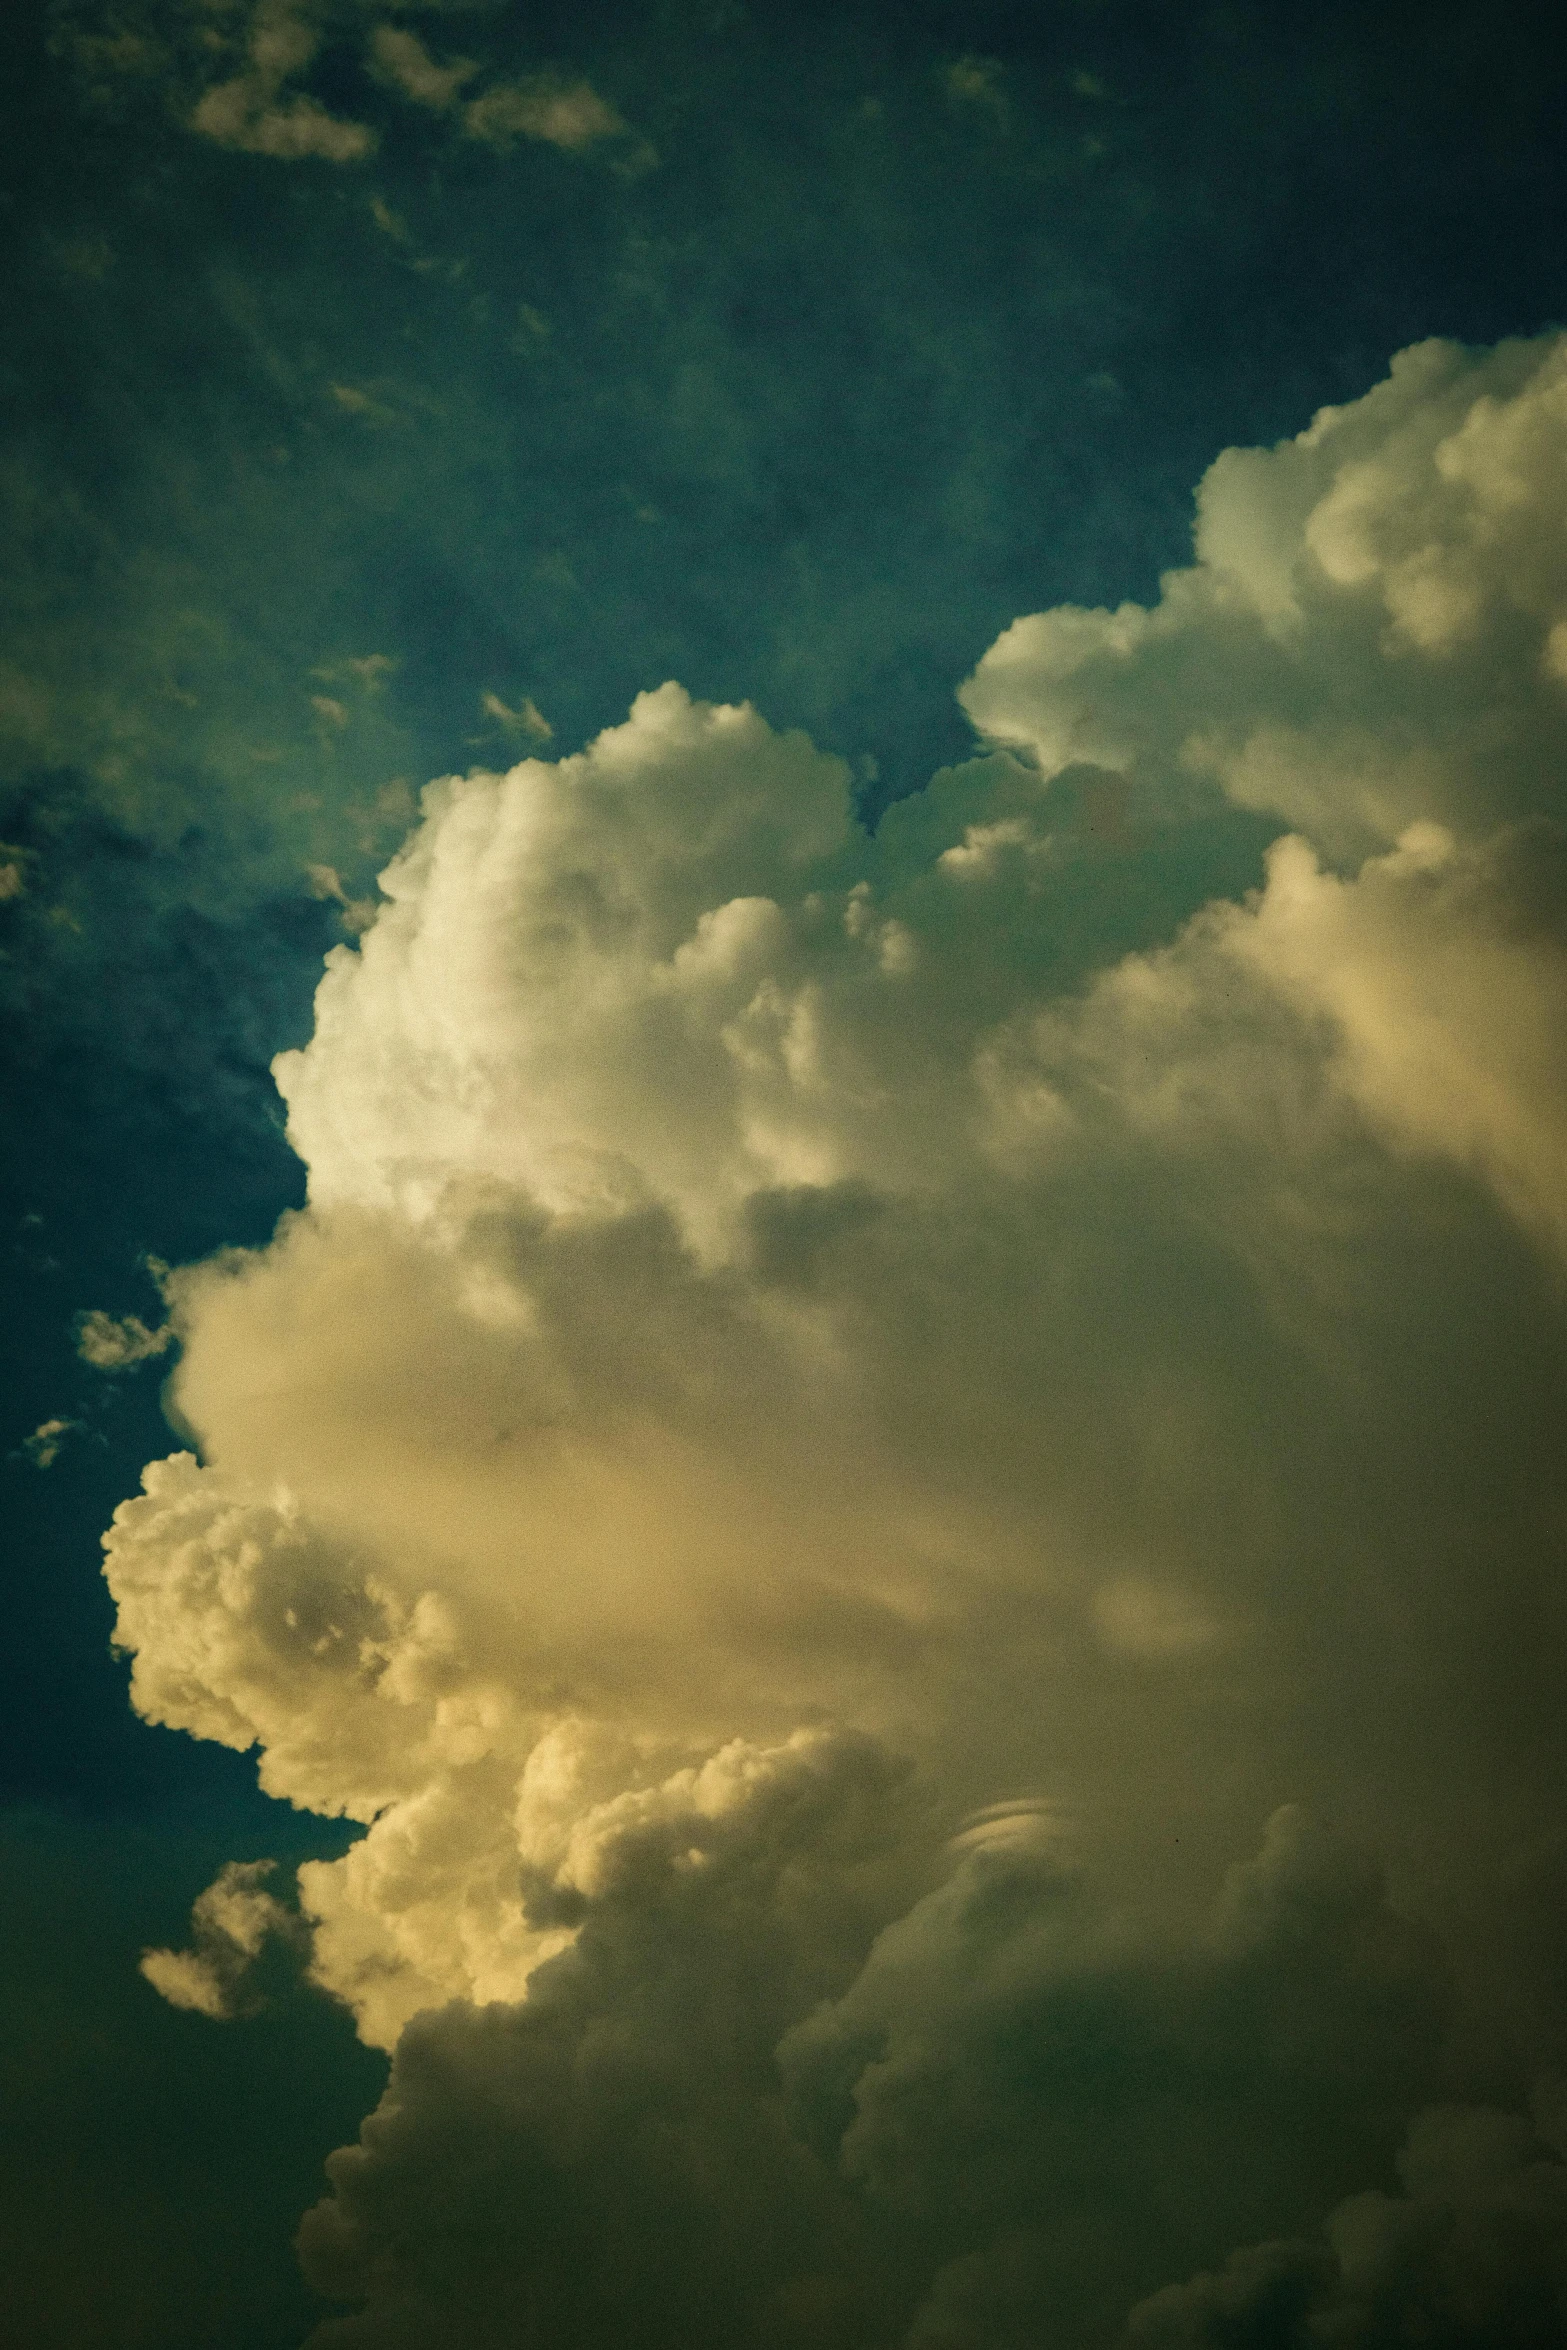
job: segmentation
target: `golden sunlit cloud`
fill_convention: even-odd
[[[258,1756],[268,1791],[367,1826],[347,1856],[299,1871],[300,1920],[232,1873],[198,1904],[193,1950],[147,1960],[166,1996],[214,2014],[244,1997],[245,1957],[274,1931],[309,1939],[311,1972],[396,2059],[389,2096],[305,2234],[313,2275],[371,2310],[320,2342],[433,2342],[459,2236],[476,2341],[540,2307],[531,2340],[663,2340],[706,2242],[715,2340],[998,2345],[1043,2297],[1075,2340],[1133,2321],[1139,2340],[1193,2342],[1286,2270],[1333,2321],[1369,2292],[1367,2247],[1473,2203],[1530,2210],[1544,2272],[1560,2256],[1562,2171],[1515,2118],[1417,2120],[1396,2198],[1351,2206],[1442,2086],[1443,2030],[1482,1945],[1512,1985],[1474,2034],[1513,2083],[1562,2059],[1529,2025],[1543,1962],[1524,1929],[1558,1809],[1560,1447],[1540,1445],[1564,1369],[1555,1312],[1567,1235],[1567,863],[1540,784],[1567,755],[1559,644],[1567,622],[1567,342],[1423,347],[1290,443],[1221,456],[1199,490],[1196,556],[1151,609],[1055,610],[1016,622],[962,691],[988,746],[862,834],[841,760],[668,683],[578,754],[433,783],[360,942],[329,954],[311,1042],[274,1064],[310,1196],[270,1243],[171,1274],[175,1409],[193,1439],[116,1515],[107,1568],[143,1714]],[[1163,943],[1061,982],[1059,937],[1084,878],[1227,799],[1286,825],[1249,897],[1213,903]],[[1461,1359],[1473,1421],[1442,1417],[1426,1367]]]

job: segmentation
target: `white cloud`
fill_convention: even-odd
[[[431,786],[426,824],[381,882],[390,902],[356,962],[333,964],[318,1001],[319,1048],[280,1059],[278,1073],[318,1205],[399,1205],[419,1222],[453,1182],[491,1180],[519,1186],[550,1209],[681,1195],[695,1222],[709,1211],[719,1167],[734,1160],[734,1195],[821,1157],[807,1137],[767,1142],[758,1112],[733,1133],[734,1090],[754,1067],[761,1094],[772,1049],[757,992],[785,924],[766,887],[785,887],[846,837],[845,769],[796,736],[776,738],[750,710],[704,711],[667,686],[577,758]],[[403,1025],[420,1077],[411,1088],[402,1055],[371,1043]],[[726,1041],[725,1023],[751,1006],[756,1016]],[[775,1020],[792,1017],[774,981]],[[794,1002],[797,1033],[809,1006]]]
[[[1476,355],[1436,341],[1400,353],[1387,380],[1358,402],[1323,410],[1304,433],[1272,450],[1226,450],[1198,490],[1195,567],[1166,575],[1159,605],[1091,611],[1068,607],[1018,620],[986,655],[961,697],[977,725],[998,741],[1024,747],[1047,776],[1081,760],[1125,775],[1150,804],[1174,807],[1215,783],[1241,805],[1277,814],[1332,851],[1392,843],[1412,822],[1441,821],[1465,837],[1535,812],[1567,749],[1567,706],[1551,649],[1567,608],[1567,556],[1552,519],[1567,488],[1567,338],[1551,337]]]
[[[537,742],[546,742],[553,737],[554,729],[541,713],[531,697],[524,697],[518,708],[511,708],[500,696],[487,689],[480,698],[483,714],[496,720],[508,733],[528,737]]]
[[[580,754],[432,784],[363,942],[329,956],[310,1044],[275,1067],[310,1194],[269,1246],[168,1275],[177,1409],[202,1450],[155,1466],[110,1533],[108,1570],[142,1713],[258,1756],[270,1792],[368,1825],[347,1856],[300,1872],[313,1972],[397,2058],[393,2092],[309,2239],[328,2289],[377,2294],[366,2340],[483,2339],[526,2290],[562,2340],[635,2342],[695,2303],[698,2245],[711,2251],[713,2340],[997,2341],[1044,2301],[1099,2339],[1135,2296],[1281,2231],[1306,2236],[1436,2097],[1441,1964],[1367,1868],[1288,1809],[1213,1912],[1207,1890],[1259,1812],[1296,1797],[1389,1848],[1406,1904],[1443,1928],[1460,1971],[1509,1984],[1462,2027],[1501,2078],[1530,2063],[1547,1962],[1525,1918],[1567,1787],[1558,1727],[1567,1062],[1553,549],[1539,523],[1567,436],[1556,341],[1477,358],[1429,347],[1296,443],[1221,459],[1202,492],[1198,560],[1151,613],[1050,613],[1008,632],[967,692],[1001,742],[859,834],[841,761],[668,684]],[[1223,788],[1290,819],[1258,887],[1086,972],[1062,952],[1092,895]],[[842,2246],[831,2275],[761,2261],[747,2178],[790,2240]],[[176,1998],[217,1999],[201,1933],[158,1965]],[[484,2237],[471,2303],[445,2286],[456,2211]],[[1044,1817],[1073,1820],[1084,1894]],[[939,1838],[980,1809],[950,1865]]]
[[[1326,871],[1305,839],[1285,835],[1268,853],[1266,886],[1245,903],[1212,905],[1169,948],[1125,959],[1074,1005],[1025,1016],[988,1046],[984,1069],[997,1150],[1011,1160],[1059,1151],[1091,1090],[1096,1124],[1108,1114],[1179,1148],[1224,1131],[1326,1146],[1334,1119],[1351,1110],[1394,1151],[1448,1160],[1487,1183],[1503,1206],[1553,1253],[1567,1257],[1567,833],[1542,822],[1461,849],[1441,826],[1417,825],[1348,880]]]
[[[319,900],[333,902],[338,906],[345,927],[352,935],[358,935],[370,927],[379,912],[378,902],[373,898],[356,900],[350,898],[340,876],[335,868],[326,864],[310,863],[304,868],[312,895]]]

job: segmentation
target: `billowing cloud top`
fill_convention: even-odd
[[[1526,2201],[1543,2278],[1561,2275],[1561,2166],[1518,2116],[1416,2122],[1403,2205],[1362,2206],[1422,2105],[1522,2092],[1564,2058],[1547,1951],[1560,1890],[1560,1283],[1567,1242],[1567,975],[1561,785],[1567,714],[1567,343],[1406,352],[1385,384],[1274,451],[1228,451],[1199,491],[1196,557],[1151,610],[1046,612],[1009,629],[963,691],[990,747],[860,834],[839,761],[667,684],[578,756],[433,784],[362,943],[330,956],[311,1044],[275,1069],[311,1190],[269,1246],[171,1275],[176,1409],[201,1449],[155,1465],[109,1536],[109,1572],[144,1714],[245,1749],[274,1793],[369,1826],[345,1859],[300,1871],[300,1919],[243,1875],[204,1896],[195,1949],[148,1959],[169,1995],[213,2011],[241,1997],[251,1942],[309,1933],[313,1973],[396,2058],[389,2094],[305,2235],[322,2286],[369,2305],[320,2340],[992,2344],[1113,2334],[1209,2340],[1276,2285],[1300,2312],[1368,2309],[1369,2243],[1419,2237],[1422,2211]],[[1257,888],[1160,921],[1159,876],[1226,805],[1278,820]],[[1136,898],[1141,947],[1107,963],[1091,949]]]

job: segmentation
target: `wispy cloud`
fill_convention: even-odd
[[[372,33],[370,45],[371,66],[377,75],[417,103],[441,112],[453,107],[464,84],[480,70],[472,60],[458,58],[443,66],[437,64],[417,35],[400,26],[380,25]]]
[[[137,1315],[113,1316],[98,1308],[78,1315],[76,1325],[77,1355],[96,1370],[113,1373],[164,1353],[174,1341],[173,1326],[166,1323],[152,1330]]]
[[[56,1417],[43,1421],[32,1434],[23,1440],[22,1451],[37,1469],[46,1470],[53,1466],[69,1437],[81,1426],[75,1419]]]
[[[192,127],[218,144],[285,160],[312,158],[345,164],[364,160],[376,148],[376,133],[368,126],[335,116],[308,93],[288,90],[289,82],[310,65],[322,41],[319,20],[302,0],[260,0],[249,25],[242,71],[206,90],[190,116]]]
[[[546,143],[570,153],[584,153],[611,143],[629,140],[632,134],[619,111],[583,78],[542,71],[513,81],[496,83],[467,104],[462,115],[467,135],[503,149],[519,138]]]

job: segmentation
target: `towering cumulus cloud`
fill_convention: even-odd
[[[192,1952],[151,1954],[151,1979],[208,2012],[245,2004],[252,1955],[281,1932],[394,2060],[388,2090],[301,2237],[308,2274],[351,2308],[319,2343],[977,2350],[1099,2343],[1557,2339],[1567,2267],[1561,1983],[1567,1214],[1567,342],[1403,353],[1385,384],[1275,450],[1226,452],[1199,490],[1196,556],[1151,610],[1053,611],[1016,623],[963,689],[983,747],[863,836],[834,758],[667,684],[578,756],[433,784],[363,941],[328,958],[312,1043],[276,1064],[310,1197],[268,1246],[171,1275],[176,1412],[200,1449],[151,1466],[108,1543],[139,1710],[258,1756],[271,1792],[367,1826],[345,1858],[300,1869],[297,1913],[249,1862],[204,1899]],[[1250,893],[1204,902],[1199,839],[1264,839],[1277,833]]]

